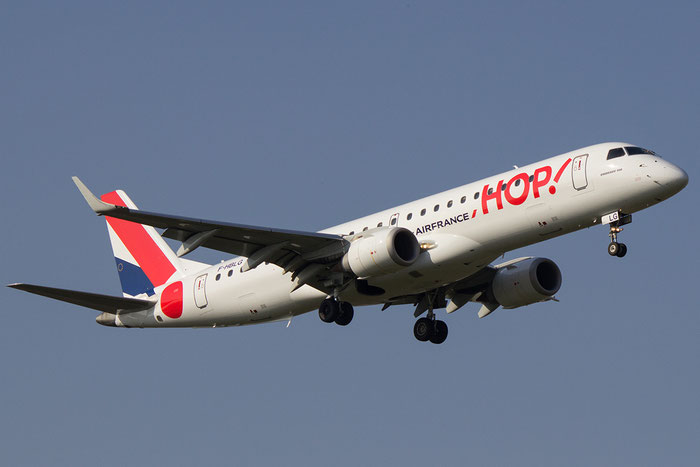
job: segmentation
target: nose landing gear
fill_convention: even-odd
[[[623,243],[618,243],[617,235],[624,229],[620,226],[631,223],[632,219],[631,215],[617,212],[603,217],[604,221],[608,218],[611,222],[608,222],[610,226],[609,236],[611,240],[608,246],[608,252],[610,256],[623,257],[627,254],[627,246]]]

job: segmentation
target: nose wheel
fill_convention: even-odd
[[[613,241],[608,246],[608,252],[610,256],[624,257],[627,252],[627,248],[626,244]]]

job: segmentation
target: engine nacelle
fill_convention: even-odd
[[[342,264],[344,269],[353,273],[361,278],[383,275],[395,272],[414,263],[420,255],[420,246],[414,234],[405,228],[393,227],[386,227],[364,232],[353,240],[348,251],[342,259]]]
[[[556,293],[560,288],[562,281],[561,273],[557,265],[551,260],[544,258],[531,258],[499,269],[492,282],[492,289],[494,297],[503,308],[514,308],[527,305],[547,299]]]

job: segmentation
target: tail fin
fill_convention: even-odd
[[[169,281],[171,278],[184,275],[184,267],[177,256],[153,227],[106,216],[107,226],[121,284],[124,297],[134,297],[144,294],[151,296],[155,294],[155,289]],[[102,201],[116,205],[125,206],[133,210],[138,209],[128,196],[121,190],[117,190],[101,196]]]

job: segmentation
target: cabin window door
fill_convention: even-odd
[[[572,170],[572,175],[573,185],[576,190],[582,190],[588,187],[588,183],[586,170],[588,155],[585,155],[579,156],[573,159]]]
[[[205,288],[206,282],[207,274],[204,274],[197,277],[194,284],[194,298],[196,306],[201,309],[206,307],[208,303],[207,300]]]

